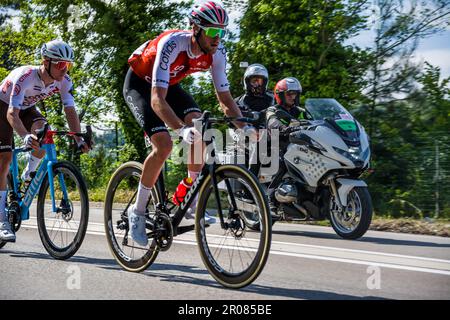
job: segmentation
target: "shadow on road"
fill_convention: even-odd
[[[369,296],[360,297],[317,290],[310,290],[274,287],[270,286],[264,286],[256,284],[251,285],[241,289],[236,289],[237,292],[246,292],[259,295],[261,296],[257,298],[264,298],[268,299],[275,298],[282,298],[318,300],[365,300],[369,299],[376,300],[386,300],[384,298]],[[193,274],[210,275],[206,270],[191,266],[167,264],[161,264],[155,263],[147,270],[143,274],[149,277],[159,278],[160,281],[164,281],[172,283],[180,283],[193,285],[204,286],[221,290],[234,290],[225,288],[210,277],[208,280],[190,276],[189,274]],[[182,275],[177,274],[177,275],[162,273],[156,271],[176,271],[184,274]]]
[[[374,243],[384,245],[412,246],[424,247],[441,248],[450,248],[450,244],[445,244],[432,242],[418,241],[408,240],[392,239],[380,238],[365,236],[357,240],[347,240],[342,238],[336,234],[318,232],[310,231],[301,231],[274,230],[271,232],[275,235],[302,236],[313,238],[327,239],[331,239],[345,241],[354,241],[361,242]]]
[[[8,250],[0,250],[0,254],[8,254],[12,257],[17,258],[27,258],[47,260],[51,260],[58,261],[46,253],[34,252],[24,252]],[[69,259],[64,261],[72,263],[82,263],[96,265],[117,265],[117,262],[113,259],[105,259],[95,258],[80,256],[74,256]],[[120,267],[117,268],[120,269]]]
[[[145,271],[140,274],[136,274],[136,276],[145,276],[172,283],[181,283],[211,288],[215,288],[219,290],[234,290],[223,287],[212,278],[206,270],[195,266],[191,266],[161,263],[155,263]],[[269,299],[274,298],[307,299],[315,299],[322,300],[324,299],[337,300],[383,299],[382,298],[369,296],[361,297],[324,291],[286,288],[259,285],[256,283],[249,286],[235,291],[249,293],[259,295],[257,298]],[[114,259],[110,259],[94,258],[82,256],[75,256],[66,261],[72,263],[79,263],[93,265],[106,270],[115,270],[125,272],[116,262]],[[24,258],[50,260],[55,260],[46,253],[32,252],[22,252],[10,250],[0,250],[0,254],[6,254],[16,258]],[[163,273],[175,271],[179,274],[173,274]],[[188,299],[194,299],[192,296]]]

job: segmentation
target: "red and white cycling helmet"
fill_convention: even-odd
[[[209,26],[213,26],[222,28],[226,28],[228,24],[229,20],[228,14],[224,8],[219,4],[213,1],[206,2],[195,5],[189,15],[190,22],[203,27]]]

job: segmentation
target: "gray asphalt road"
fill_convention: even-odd
[[[230,290],[222,287],[209,275],[200,258],[193,233],[188,233],[175,238],[175,242],[170,250],[159,255],[155,263],[146,271],[138,274],[123,271],[112,257],[103,232],[102,209],[93,207],[87,236],[77,255],[67,261],[56,261],[49,256],[43,247],[32,219],[20,230],[16,244],[8,244],[0,250],[0,263],[2,271],[0,278],[0,299],[173,299],[177,300],[190,299],[200,300],[215,299],[226,300],[265,299],[450,299],[450,239],[430,236],[410,235],[370,231],[359,241],[341,240],[331,228],[278,223],[274,225],[271,255],[263,272],[253,284],[240,290]]]

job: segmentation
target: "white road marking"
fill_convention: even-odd
[[[450,275],[450,260],[438,259],[406,255],[393,254],[362,250],[349,249],[325,246],[302,244],[278,241],[272,241],[270,254],[277,255],[320,260],[363,265],[370,265],[400,270],[421,272],[445,275]],[[209,235],[208,241],[211,247],[218,247],[219,245],[225,248],[232,248],[245,251],[255,251],[255,247],[251,244],[256,244],[259,240],[247,238],[246,246],[242,246],[238,248],[232,246],[220,240],[227,237],[220,235]],[[174,243],[197,246],[195,235],[192,231],[178,236]],[[103,223],[89,223],[87,234],[106,236]],[[25,227],[37,229],[36,222],[33,218],[22,225]],[[72,232],[76,230],[66,230]]]

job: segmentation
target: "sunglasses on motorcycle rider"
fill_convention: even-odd
[[[198,26],[205,31],[205,35],[211,38],[215,38],[217,36],[221,39],[222,39],[226,36],[227,32],[227,30],[222,28],[214,27],[206,27]]]
[[[72,62],[66,61],[61,61],[55,60],[57,61],[49,60],[49,62],[53,64],[56,69],[60,70],[64,70],[66,67],[68,71],[69,70],[72,68],[73,64]]]
[[[298,91],[294,90],[288,90],[290,91],[286,91],[286,95],[289,96],[296,96],[300,93]]]

